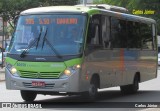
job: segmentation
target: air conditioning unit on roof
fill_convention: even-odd
[[[122,7],[116,6],[105,4],[86,4],[85,6],[91,7],[96,8],[104,9],[118,12],[127,13],[128,13],[128,10],[126,8]],[[81,4],[79,5],[75,5],[78,6],[83,6],[85,5]]]

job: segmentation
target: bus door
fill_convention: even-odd
[[[114,85],[115,84],[117,80],[116,81],[116,76],[113,72],[113,68],[111,58],[112,52],[110,49],[110,42],[109,38],[110,34],[109,29],[109,17],[104,17],[101,15],[94,15],[91,20],[90,23],[88,31],[87,42],[86,53],[87,51],[86,58],[86,64],[90,73],[93,74],[99,74],[100,78],[100,84],[101,88],[105,87],[109,87]]]

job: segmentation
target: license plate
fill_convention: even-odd
[[[37,87],[45,87],[45,82],[37,81],[33,81],[32,84],[32,86]]]

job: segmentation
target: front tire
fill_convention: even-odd
[[[23,100],[27,102],[31,102],[34,101],[37,95],[37,93],[32,91],[22,91],[21,89],[20,93],[21,91],[21,96]]]
[[[97,84],[95,83],[91,83],[89,89],[88,93],[89,97],[89,99],[93,100],[96,99],[98,92]]]
[[[97,98],[98,92],[98,83],[97,79],[93,78],[90,83],[90,84],[89,88],[87,92],[82,93],[82,96],[86,98],[84,99],[87,99],[93,101]]]

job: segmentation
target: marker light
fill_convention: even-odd
[[[79,65],[74,66],[78,69],[82,67]]]

